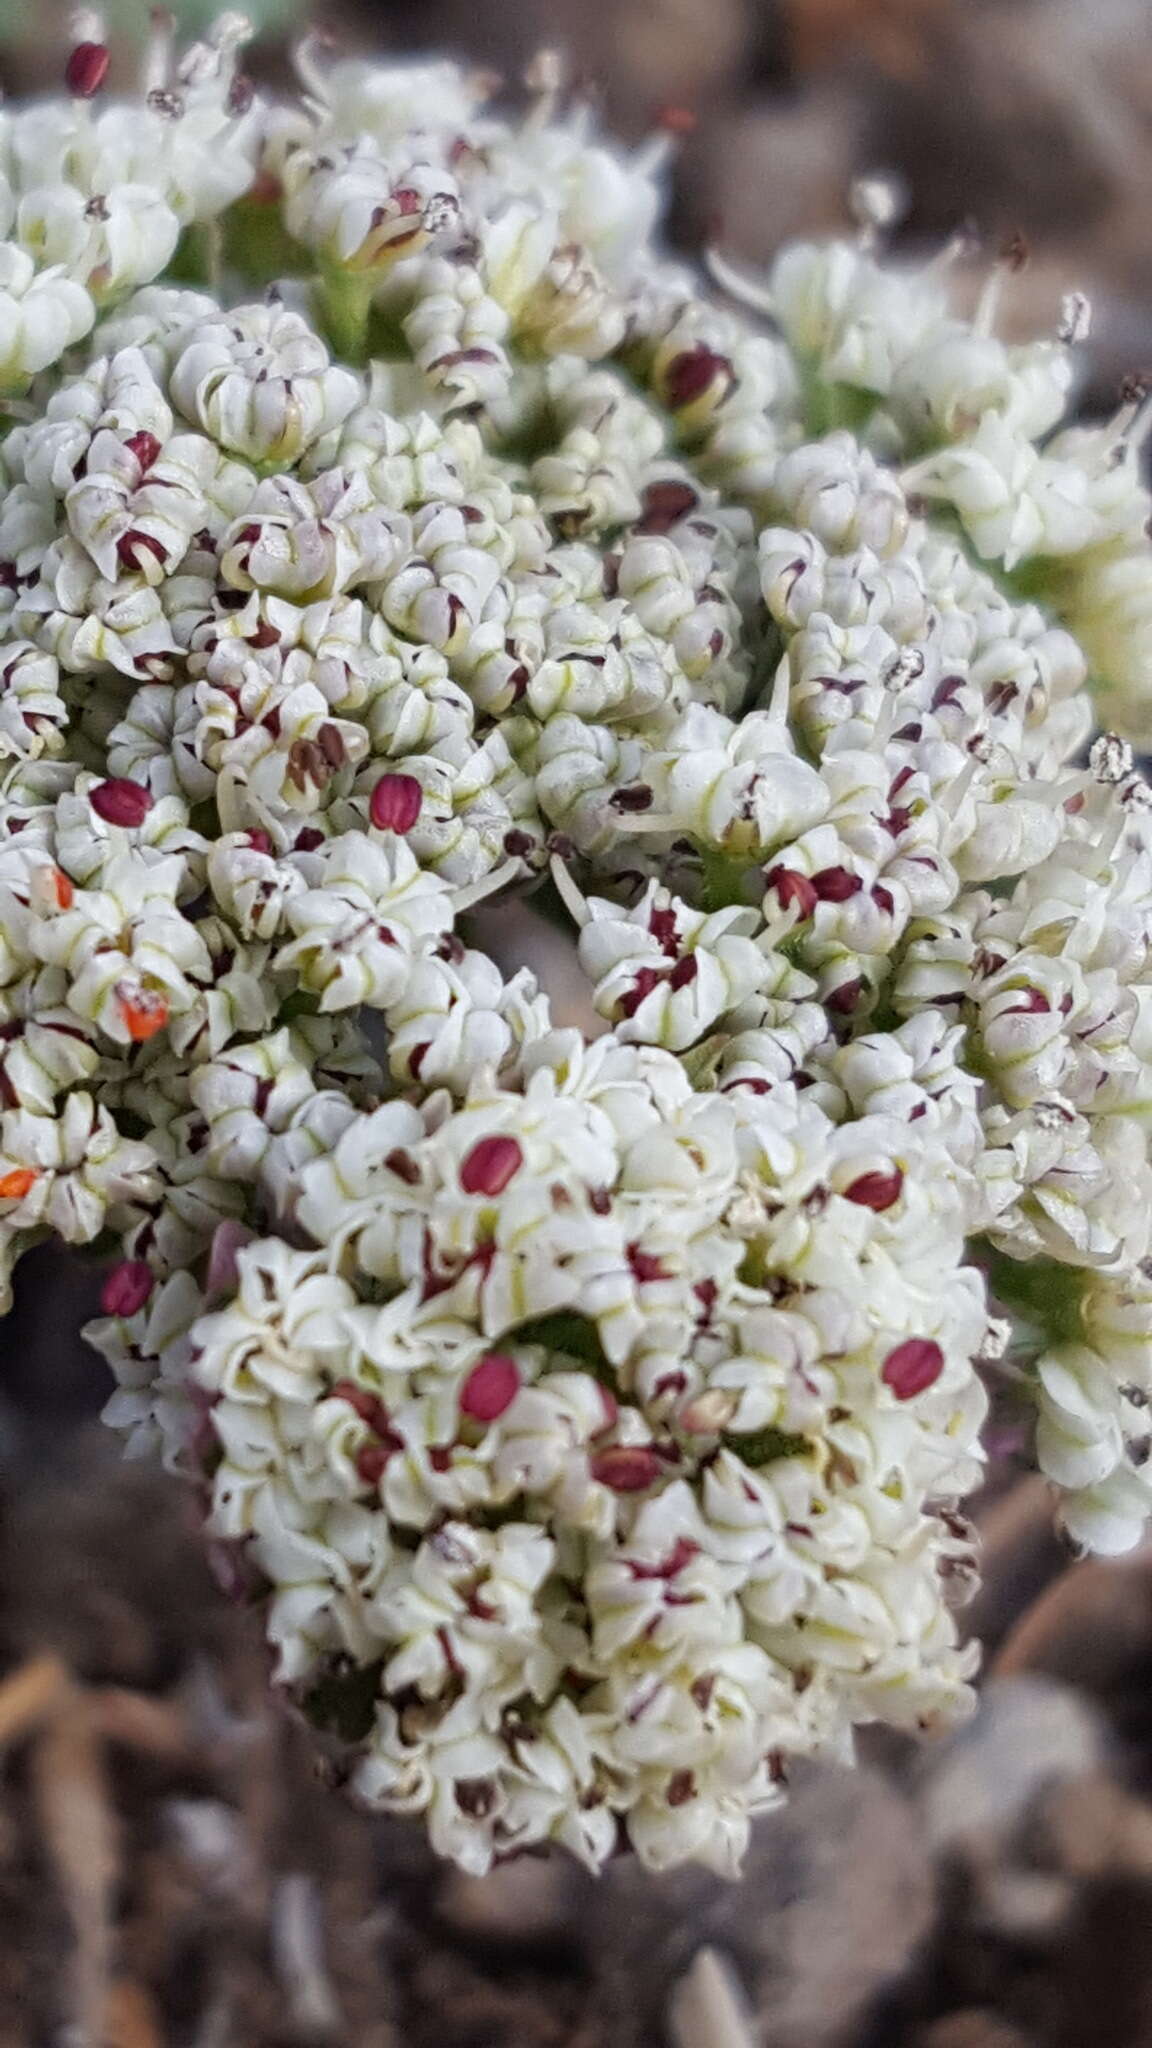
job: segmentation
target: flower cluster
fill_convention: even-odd
[[[90,331],[100,309],[165,271],[183,231],[210,223],[252,185],[258,145],[252,86],[236,68],[249,25],[238,14],[221,15],[210,38],[173,61],[170,16],[159,13],[142,75],[142,104],[102,100],[110,58],[99,16],[86,10],[74,18],[74,46],[63,69],[67,98],[4,108],[0,116],[0,392],[18,392]]]
[[[1135,1541],[1152,1506],[1152,1169],[1152,802],[1123,736],[1093,733],[1093,689],[1115,723],[1139,732],[1152,582],[1136,393],[1109,428],[1062,428],[1084,308],[1035,346],[1000,342],[994,312],[1018,252],[995,264],[974,321],[951,310],[947,259],[908,273],[878,257],[874,192],[857,242],[785,250],[762,285],[717,264],[718,296],[653,245],[666,136],[630,157],[597,138],[545,58],[521,115],[493,112],[485,83],[450,68],[327,63],[306,47],[299,104],[261,108],[235,71],[239,23],[174,64],[158,29],[142,107],[103,107],[100,26],[82,24],[61,101],[3,114],[10,289],[0,544],[0,1259],[4,1271],[47,1230],[114,1255],[92,1339],[117,1376],[108,1421],[198,1485],[222,1560],[263,1606],[281,1677],[316,1720],[352,1740],[365,1799],[425,1816],[435,1845],[470,1868],[550,1838],[597,1865],[624,1842],[657,1868],[694,1856],[729,1871],[796,1754],[848,1749],[860,1721],[926,1728],[966,1709],[973,1663],[952,1612],[975,1570],[960,1504],[979,1479],[988,1374],[1035,1416],[1035,1446],[1077,1540],[1111,1550]],[[589,1029],[559,1028],[531,971],[505,975],[477,942],[473,906],[536,890],[588,981]]]

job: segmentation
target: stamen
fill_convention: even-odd
[[[525,85],[535,98],[523,125],[528,132],[534,132],[548,125],[555,117],[559,99],[566,82],[566,67],[562,53],[553,47],[539,50],[523,74]]]
[[[555,854],[549,864],[551,876],[558,892],[574,921],[581,929],[589,923],[591,914],[586,899],[573,879],[567,865]]]
[[[907,195],[903,181],[893,173],[877,173],[855,178],[849,189],[849,209],[858,229],[858,242],[861,249],[867,251],[873,250],[884,236],[902,216],[906,209]]]
[[[454,912],[458,916],[499,891],[510,882],[522,876],[522,863],[517,857],[503,863],[475,882],[459,889],[453,895]]]
[[[143,54],[140,88],[143,97],[166,87],[168,83],[176,24],[174,15],[165,7],[155,6],[150,11],[150,30]]]
[[[967,763],[940,794],[938,800],[940,810],[950,818],[954,818],[966,796],[980,764],[975,758],[970,758]]]
[[[1030,259],[1028,245],[1023,236],[1016,232],[1002,247],[980,295],[972,324],[974,334],[987,338],[993,334],[1002,294],[1008,278],[1018,273]]]
[[[716,250],[710,247],[705,250],[705,266],[717,283],[734,299],[748,308],[771,319],[775,319],[775,305],[766,286],[744,275],[733,266]]]
[[[982,245],[982,237],[975,221],[968,218],[955,230],[926,265],[926,274],[932,276],[951,269],[958,264],[969,260],[976,255]]]
[[[981,1358],[988,1361],[999,1361],[1005,1356],[1013,1335],[1013,1324],[1009,1318],[990,1316],[988,1322],[980,1354]]]
[[[306,101],[314,112],[322,113],[327,109],[329,99],[326,75],[320,60],[321,52],[330,50],[333,46],[331,37],[321,31],[312,29],[293,48],[293,61],[297,74],[305,88]]]
[[[1073,291],[1062,298],[1060,319],[1057,332],[1059,340],[1066,345],[1075,346],[1087,340],[1091,330],[1093,312],[1091,300],[1083,292]]]
[[[1092,745],[1089,755],[1089,767],[1098,782],[1105,784],[1115,784],[1121,782],[1131,771],[1133,758],[1132,749],[1128,742],[1115,733],[1106,733],[1099,736]]]

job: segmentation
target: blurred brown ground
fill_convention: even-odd
[[[0,2048],[320,2048],[822,2048],[1152,2048],[1152,1555],[1073,1565],[1053,1535],[1045,1484],[1001,1463],[981,1507],[987,1581],[970,1619],[990,1645],[982,1711],[952,1739],[923,1747],[877,1733],[862,1740],[860,1769],[797,1768],[786,1809],[759,1823],[740,1886],[691,1869],[657,1880],[624,1859],[594,1881],[563,1856],[527,1857],[476,1881],[435,1863],[416,1824],[367,1819],[342,1795],[343,1757],[312,1738],[270,1686],[258,1618],[225,1598],[213,1580],[193,1501],[159,1476],[123,1465],[107,1437],[76,1420],[77,1397],[59,1382],[43,1358],[39,1423],[30,1428],[27,1402],[10,1402],[0,1498]],[[686,1984],[703,1969],[730,1989],[740,2032],[711,2017],[689,2027]]]

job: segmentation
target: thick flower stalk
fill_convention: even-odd
[[[993,266],[974,320],[951,310],[948,253],[916,273],[877,255],[878,195],[864,191],[858,241],[785,250],[764,282],[676,268],[654,242],[666,137],[630,158],[597,137],[548,58],[517,113],[493,112],[485,83],[448,66],[379,67],[302,53],[299,101],[264,107],[236,69],[244,29],[232,18],[181,59],[158,28],[139,106],[106,102],[103,29],[81,21],[60,100],[4,111],[0,163],[0,363],[5,393],[0,558],[0,1241],[4,1272],[47,1231],[110,1255],[95,1343],[117,1376],[108,1421],[196,1484],[219,1555],[264,1610],[280,1678],[316,1721],[351,1741],[360,1796],[425,1818],[435,1846],[470,1868],[550,1839],[597,1865],[624,1844],[658,1868],[694,1857],[735,1870],[754,1814],[781,1798],[791,1756],[848,1749],[862,1721],[927,1729],[967,1709],[975,1660],[953,1613],[975,1573],[962,1499],[979,1482],[989,1387],[1031,1434],[1074,1538],[1107,1550],[1135,1542],[1152,1507],[1147,1410],[1152,1394],[1152,806],[1129,747],[1145,719],[1152,580],[1137,390],[1108,427],[1063,426],[1086,309],[1071,302],[1050,340],[1010,347],[994,331],[1017,251]],[[473,906],[536,891],[587,975],[589,1029],[559,1028],[531,970],[505,975],[477,942]]]

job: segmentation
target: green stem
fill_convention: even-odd
[[[375,284],[373,276],[335,268],[325,268],[320,275],[320,313],[325,332],[336,356],[348,365],[359,366],[368,361],[368,334]]]

